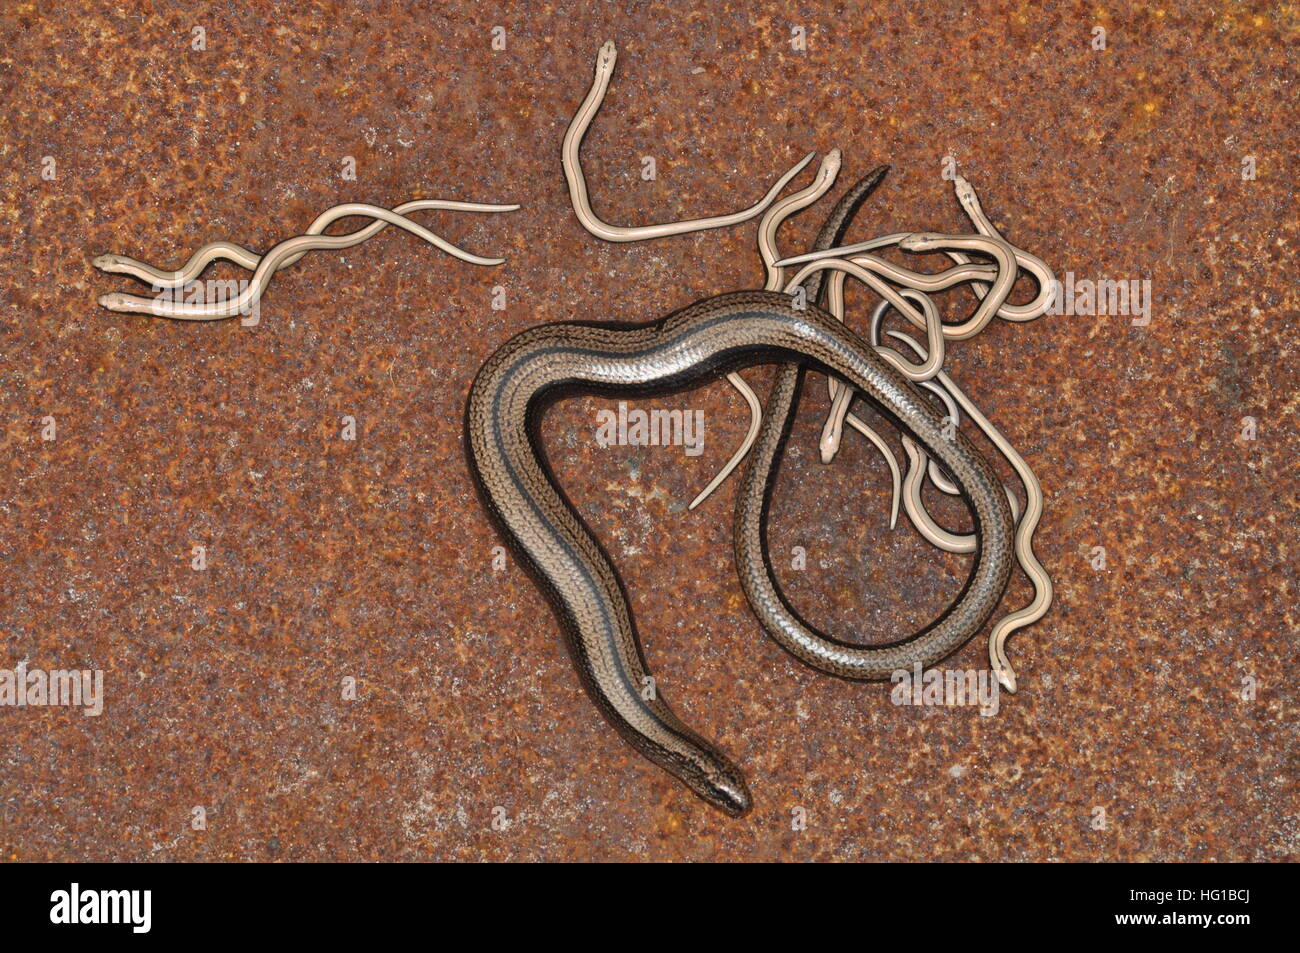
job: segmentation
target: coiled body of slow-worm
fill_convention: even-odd
[[[471,466],[487,505],[554,604],[583,685],[608,721],[641,753],[674,775],[703,799],[736,817],[746,812],[752,803],[742,774],[717,748],[683,724],[651,685],[622,586],[612,562],[565,498],[543,464],[535,427],[545,398],[576,389],[607,393],[641,393],[701,384],[728,370],[764,362],[794,362],[839,376],[883,409],[952,475],[971,507],[980,543],[971,577],[959,599],[941,619],[919,635],[890,645],[842,651],[871,653],[872,667],[855,666],[856,677],[887,677],[892,671],[943,659],[976,633],[998,604],[1011,568],[1014,527],[1005,494],[993,470],[961,433],[947,438],[941,417],[922,394],[857,335],[813,304],[799,310],[787,294],[746,290],[706,299],[650,325],[627,328],[580,324],[547,324],[523,332],[496,351],[476,376],[467,405],[467,440]],[[749,561],[738,566],[752,599],[760,581],[743,577],[771,571]],[[826,636],[804,629],[819,641]]]

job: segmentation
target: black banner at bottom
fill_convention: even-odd
[[[413,865],[10,865],[0,867],[0,922],[9,941],[28,936],[81,941],[109,938],[125,943],[198,938],[213,941],[242,938],[341,941],[408,937],[412,928],[443,922],[456,931],[487,928],[482,938],[498,942],[513,932],[530,939],[572,931],[620,930],[650,940],[666,932],[715,930],[736,938],[754,930],[770,931],[774,918],[787,928],[821,927],[831,911],[840,926],[865,922],[877,941],[882,930],[921,944],[1042,938],[1159,937],[1182,943],[1195,934],[1221,943],[1242,940],[1262,924],[1277,930],[1288,918],[1278,915],[1286,865],[873,865],[861,870],[845,865],[816,870],[787,866],[764,873],[730,864],[726,871],[685,866],[666,869],[591,870],[577,865],[541,871],[519,865],[501,869]]]

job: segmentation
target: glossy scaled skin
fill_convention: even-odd
[[[885,408],[950,473],[972,505],[981,536],[974,577],[946,620],[916,640],[888,649],[889,665],[900,668],[944,654],[973,635],[995,607],[1010,571],[1013,528],[1004,492],[991,468],[960,433],[954,441],[943,438],[941,418],[926,399],[863,340],[817,307],[796,310],[789,295],[747,290],[704,300],[651,325],[631,328],[568,324],[543,325],[524,332],[499,349],[476,375],[466,411],[470,463],[488,506],[553,601],[581,679],[605,717],[641,753],[677,777],[703,799],[736,817],[752,805],[742,774],[717,748],[682,724],[660,696],[642,698],[647,673],[622,585],[612,564],[540,464],[534,427],[545,395],[574,387],[612,394],[676,388],[702,383],[736,367],[774,361],[796,361],[839,375]]]
[[[772,572],[765,539],[766,516],[784,441],[794,418],[803,370],[797,363],[783,366],[768,398],[764,418],[738,493],[734,532],[737,566],[746,597],[767,632],[785,649],[814,668],[841,677],[863,680],[890,678],[891,673],[919,662],[924,666],[934,664],[962,646],[987,620],[1005,588],[1009,570],[1001,570],[990,579],[997,584],[987,591],[975,592],[986,567],[981,564],[996,548],[1000,565],[1007,558],[1003,537],[1010,539],[1014,523],[1001,489],[997,491],[999,505],[992,510],[982,508],[969,491],[968,483],[958,480],[976,517],[976,533],[982,536],[977,552],[978,564],[970,587],[940,620],[908,640],[880,646],[853,646],[814,630],[800,620],[781,595]],[[819,233],[813,252],[841,245],[850,222],[889,169],[883,165],[864,176],[841,197]],[[821,304],[825,286],[823,273],[814,273],[804,285],[808,300]],[[887,400],[882,407],[897,416]],[[987,538],[996,529],[999,542]],[[911,429],[906,418],[899,418],[905,429]],[[940,444],[952,444],[940,436]]]

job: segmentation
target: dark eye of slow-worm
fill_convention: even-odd
[[[992,613],[1005,586],[1012,563],[1013,522],[1005,494],[993,470],[960,432],[949,440],[932,404],[862,339],[815,305],[797,310],[789,295],[749,290],[706,299],[645,327],[623,328],[573,324],[545,325],[523,332],[499,349],[476,375],[467,406],[467,438],[471,467],[490,510],[554,604],[581,680],[601,712],[629,743],[710,803],[737,817],[752,805],[743,775],[715,746],[681,723],[658,692],[643,692],[648,674],[619,578],[609,558],[552,481],[540,460],[535,427],[542,398],[561,388],[580,388],[608,394],[688,387],[711,380],[722,372],[757,363],[784,361],[839,375],[886,412],[949,472],[972,509],[980,546],[968,585],[944,617],[914,638],[886,646],[859,648],[840,644],[800,624],[781,603],[765,565],[750,560],[738,565],[746,591],[770,632],[776,623],[782,644],[821,667],[870,678],[944,657],[969,639]],[[760,470],[757,463],[750,468],[751,481]]]

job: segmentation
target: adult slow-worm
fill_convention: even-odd
[[[621,327],[566,323],[533,327],[503,345],[478,372],[468,399],[466,428],[470,465],[490,511],[554,604],[582,683],[605,717],[641,753],[683,781],[694,793],[735,817],[746,813],[752,802],[742,774],[724,754],[678,719],[649,679],[628,604],[613,563],[564,496],[544,464],[535,428],[545,399],[575,389],[619,394],[693,386],[743,365],[787,361],[797,385],[798,364],[838,375],[873,401],[940,462],[961,489],[973,513],[979,544],[970,581],[949,611],[923,632],[894,644],[866,647],[847,646],[801,625],[776,592],[765,560],[742,559],[737,564],[745,589],[771,632],[773,618],[782,619],[783,644],[804,658],[803,644],[830,647],[812,653],[816,666],[863,678],[888,676],[892,671],[939,660],[966,642],[991,614],[1003,592],[1011,567],[1014,526],[1004,491],[994,471],[959,431],[952,440],[944,435],[942,418],[923,395],[865,341],[811,302],[800,310],[787,294],[749,290],[706,299],[647,326]],[[756,460],[747,483],[767,472]]]

